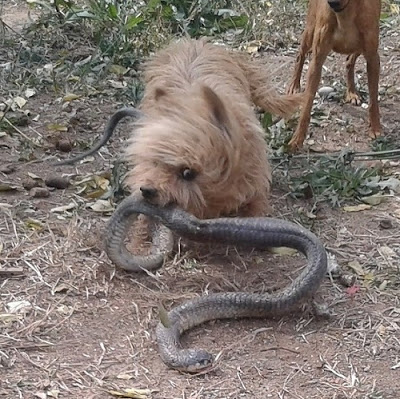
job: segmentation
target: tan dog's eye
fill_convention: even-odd
[[[181,177],[185,180],[190,181],[194,179],[197,175],[197,173],[195,170],[188,168],[183,168],[181,172]]]

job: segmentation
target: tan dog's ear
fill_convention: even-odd
[[[220,128],[229,135],[229,118],[228,113],[225,106],[218,95],[210,88],[207,86],[202,86],[203,95],[211,111],[211,114],[214,120],[212,121],[216,126]]]
[[[154,97],[155,101],[157,101],[162,97],[164,97],[167,93],[164,89],[160,88],[156,88],[154,93]]]

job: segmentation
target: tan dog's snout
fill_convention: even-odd
[[[343,2],[340,0],[328,0],[328,5],[336,12],[340,11],[342,7],[341,3]]]
[[[141,192],[143,197],[147,200],[150,200],[156,198],[157,194],[157,189],[153,188],[155,187],[147,186],[141,186],[140,189]]]

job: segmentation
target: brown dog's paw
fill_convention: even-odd
[[[371,139],[374,139],[380,137],[382,134],[382,129],[380,128],[375,129],[371,128],[369,130],[369,134],[368,134]]]
[[[302,140],[298,138],[294,137],[289,141],[288,146],[288,148],[290,153],[294,153],[301,149],[303,146],[303,140]]]
[[[359,96],[356,92],[347,92],[346,95],[345,102],[350,103],[353,105],[358,106],[362,105],[361,104],[361,100]]]
[[[286,91],[286,94],[291,95],[295,94],[300,93],[300,85],[295,83],[296,82],[292,82],[288,87]]]

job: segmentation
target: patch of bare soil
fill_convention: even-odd
[[[12,0],[2,1],[0,3],[0,9],[2,9],[3,21],[9,28],[15,32],[20,32],[23,28],[31,23],[36,19],[37,13],[31,10],[27,4],[27,3],[19,1]]]
[[[215,370],[201,376],[190,376],[168,369],[158,356],[154,332],[158,319],[157,307],[161,303],[170,308],[198,295],[209,292],[238,291],[265,292],[270,288],[287,284],[305,264],[301,257],[194,245],[182,245],[174,258],[153,275],[127,273],[114,268],[103,251],[103,232],[110,213],[96,212],[87,205],[95,201],[81,192],[82,183],[65,188],[48,188],[49,197],[35,198],[30,190],[33,183],[41,185],[46,177],[63,176],[76,183],[88,176],[109,176],[111,164],[120,152],[128,133],[124,129],[92,162],[62,168],[50,166],[50,160],[54,160],[56,139],[89,142],[102,130],[107,119],[120,105],[110,98],[100,102],[94,98],[74,101],[64,108],[55,95],[38,93],[27,102],[32,116],[40,115],[14,133],[0,138],[1,160],[0,183],[16,189],[0,193],[0,398],[109,398],[109,390],[120,391],[129,388],[149,388],[149,397],[162,399],[189,398],[267,398],[342,399],[346,398],[395,399],[400,398],[400,279],[400,197],[392,196],[378,206],[362,212],[351,213],[321,205],[307,224],[322,240],[345,274],[354,276],[356,283],[347,288],[333,275],[327,276],[318,292],[317,299],[328,305],[332,315],[329,320],[320,320],[303,310],[276,320],[249,320],[214,322],[200,326],[184,336],[183,345],[204,348],[215,354],[223,351]],[[366,110],[332,101],[317,104],[329,116],[310,129],[314,146],[335,151],[348,145],[357,150],[368,149]],[[399,44],[393,37],[383,38],[381,47],[382,65],[381,87],[397,87],[397,91],[381,93],[381,112],[386,135],[396,135],[400,121],[398,76],[400,71]],[[298,221],[314,204],[310,202],[290,199],[287,192],[274,189],[272,199],[274,216]],[[279,56],[264,54],[266,61],[272,70],[280,67],[277,82],[282,87],[292,72],[295,55]],[[327,62],[323,85],[331,85],[344,77],[344,59],[333,55]],[[21,160],[26,142],[34,147],[34,153],[42,162]],[[57,133],[48,130],[47,125],[68,122],[69,131]],[[365,81],[365,66],[360,62],[360,79]],[[340,85],[339,94],[345,94]]]

